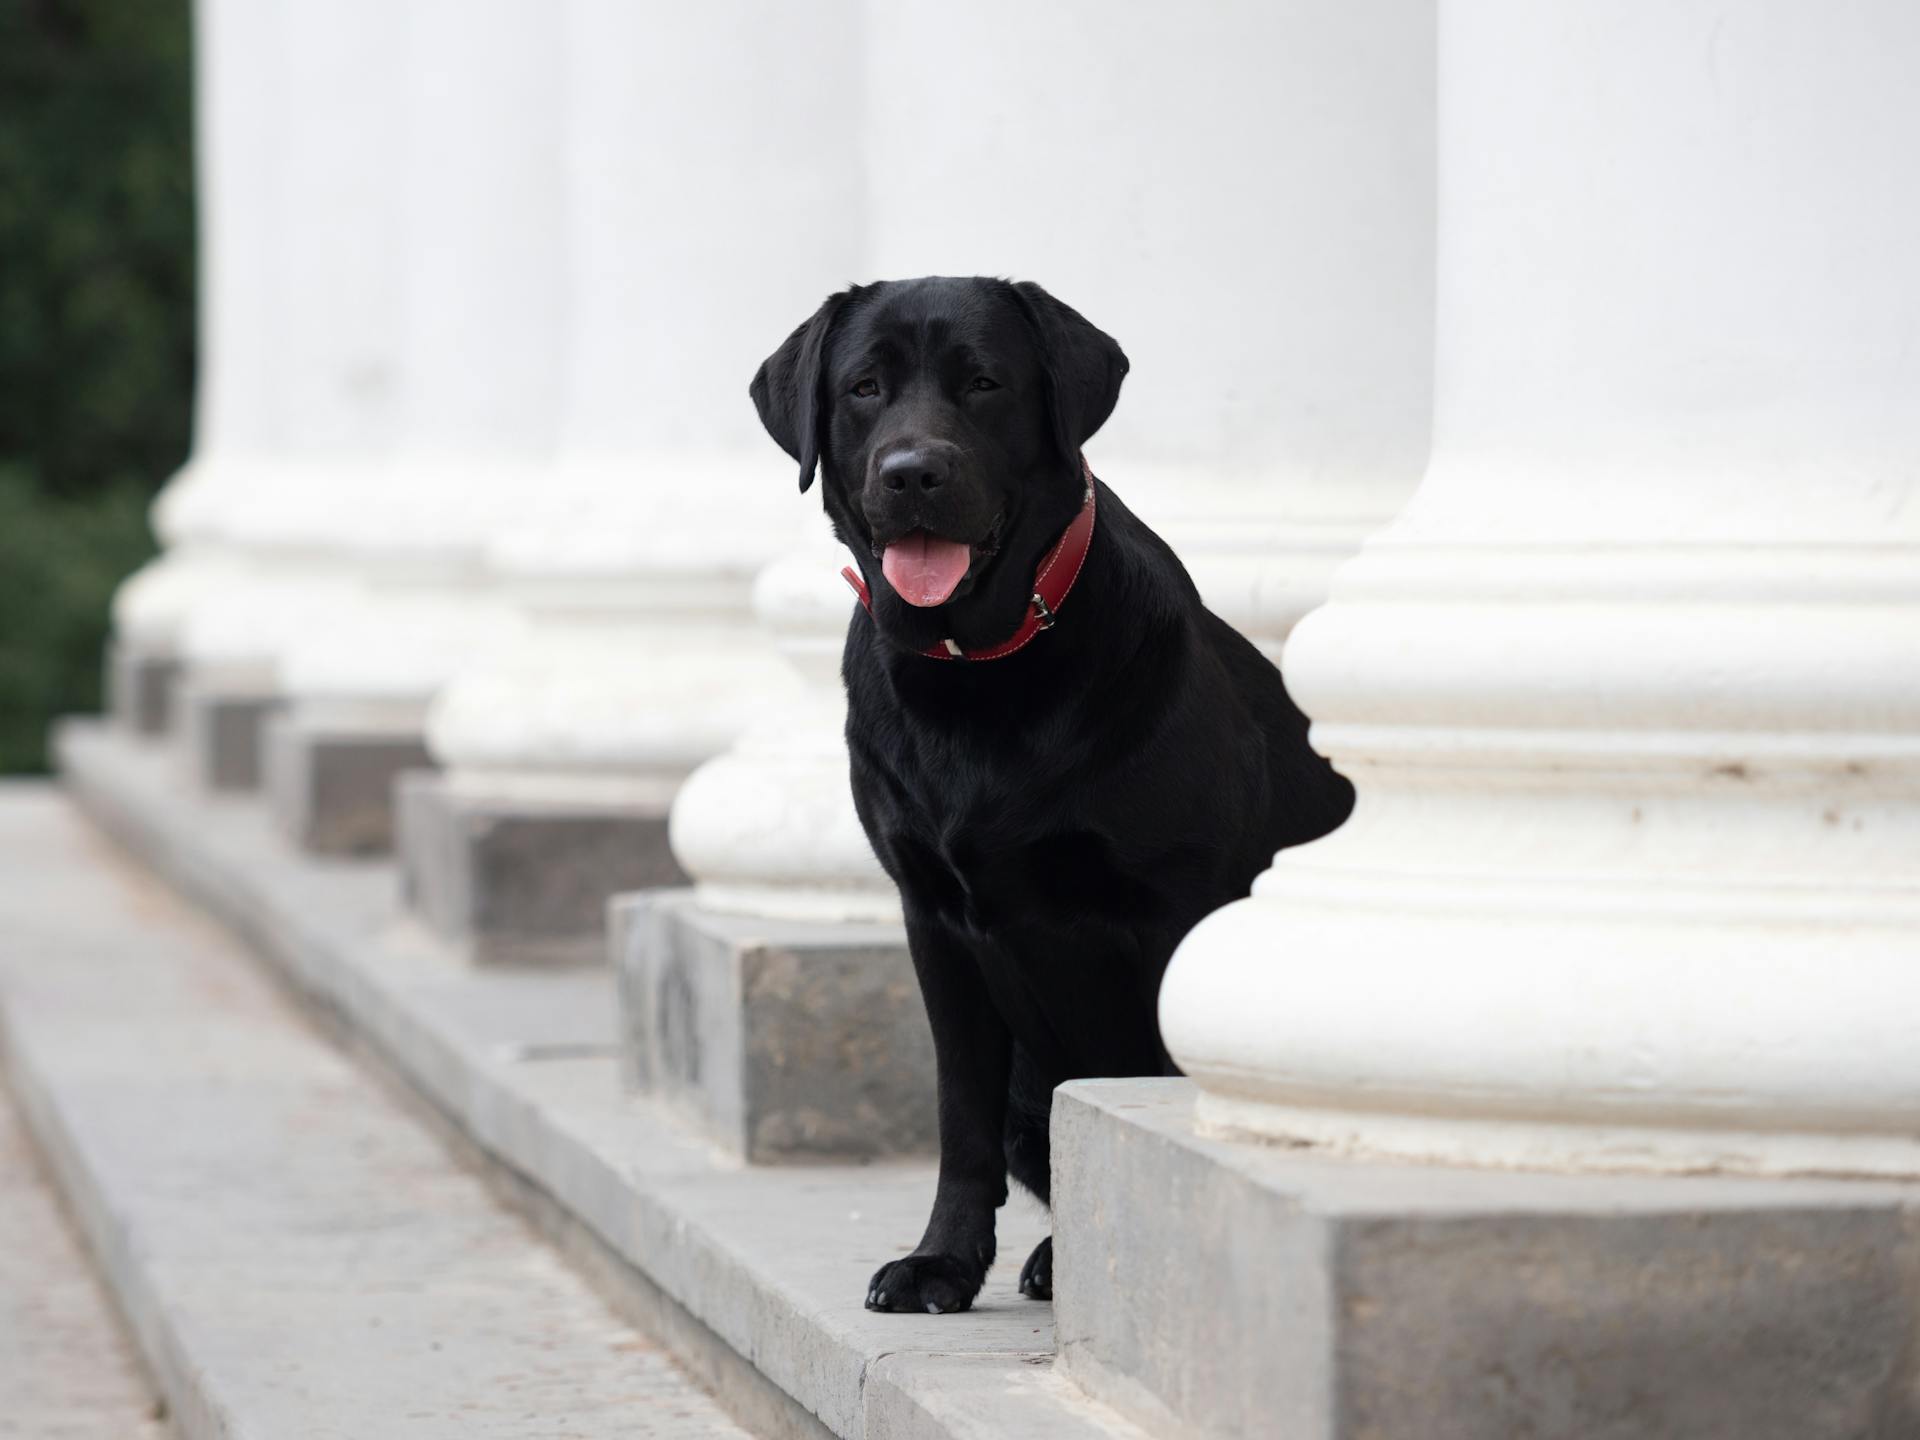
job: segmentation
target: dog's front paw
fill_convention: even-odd
[[[1023,1266],[1019,1279],[1019,1290],[1022,1295],[1034,1300],[1051,1300],[1053,1295],[1052,1278],[1053,1248],[1051,1236],[1041,1241]]]
[[[953,1257],[934,1254],[915,1254],[881,1267],[873,1277],[865,1303],[869,1310],[900,1312],[953,1313],[969,1309],[985,1278],[977,1269]]]

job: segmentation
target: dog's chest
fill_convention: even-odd
[[[1045,926],[1056,916],[1070,916],[1126,882],[1116,871],[1109,847],[1074,796],[1042,778],[954,767],[916,777],[904,777],[883,812],[875,840],[893,862],[891,867],[916,902],[975,932],[1000,931],[1012,924]]]

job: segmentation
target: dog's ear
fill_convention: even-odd
[[[799,488],[804,494],[814,481],[820,449],[820,430],[824,417],[820,402],[828,334],[850,291],[833,294],[759,367],[748,390],[768,434],[799,464]]]
[[[1130,369],[1128,359],[1115,340],[1037,284],[1023,281],[1013,287],[1040,339],[1056,438],[1063,455],[1073,460],[1087,440],[1101,428],[1116,405],[1123,380]]]

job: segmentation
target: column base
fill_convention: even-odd
[[[1196,1131],[1191,1081],[1079,1081],[1057,1091],[1052,1121],[1056,1307],[1063,1367],[1082,1388],[1162,1436],[1460,1437],[1560,1433],[1607,1440],[1815,1440],[1920,1429],[1920,1378],[1913,1353],[1920,1300],[1920,1184],[1873,1180],[1580,1176],[1345,1161],[1278,1146],[1215,1140]]]
[[[629,1081],[675,1108],[732,1153],[757,1163],[860,1159],[930,1153],[938,1146],[932,1041],[901,925],[775,920],[712,913],[699,905],[690,890],[621,895],[609,912],[611,951],[621,997],[623,1054]]]
[[[105,709],[110,718],[126,732],[145,737],[162,737],[171,728],[175,694],[181,668],[177,658],[149,651],[110,638],[106,646],[104,664]]]
[[[312,854],[369,856],[391,852],[394,834],[394,784],[402,771],[432,771],[434,764],[418,729],[387,727],[364,728],[317,722],[295,710],[273,715],[266,728],[264,764],[268,803],[278,826],[298,848]]]
[[[638,888],[684,884],[686,879],[668,847],[665,807],[628,802],[599,803],[581,796],[577,786],[546,800],[521,783],[499,796],[475,789],[469,776],[458,785],[445,773],[401,774],[394,786],[396,842],[406,900],[431,929],[461,948],[476,965],[558,965],[603,963],[606,955],[605,906],[612,895]]]
[[[175,715],[190,776],[202,789],[214,792],[247,792],[259,789],[263,778],[264,730],[267,719],[285,703],[280,695],[256,682],[188,676],[175,685]]]

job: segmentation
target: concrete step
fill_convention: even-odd
[[[659,1346],[621,1320],[568,1263],[450,1154],[430,1127],[314,1030],[234,943],[111,848],[47,788],[0,788],[0,1045],[11,1090],[131,1328],[183,1440],[220,1436],[260,1440],[383,1440],[387,1437],[705,1437],[740,1440],[748,1433]],[[0,1387],[0,1433],[18,1420],[9,1386]],[[123,1376],[118,1394],[138,1407],[138,1388]],[[138,1435],[138,1418],[108,1433]]]
[[[1139,1440],[1140,1434],[1055,1373],[1051,1307],[1017,1295],[1018,1266],[1044,1230],[1044,1216],[1016,1200],[1001,1216],[1000,1261],[972,1312],[946,1316],[878,1315],[862,1309],[866,1276],[916,1242],[932,1192],[932,1165],[922,1162],[776,1167],[747,1167],[620,1085],[613,978],[606,970],[476,970],[399,918],[393,870],[381,862],[315,861],[282,844],[258,807],[194,795],[160,751],[88,723],[65,726],[55,747],[69,791],[94,818],[203,906],[251,940],[262,958],[390,1065],[511,1178],[555,1235],[598,1257],[654,1309],[656,1329],[714,1386],[758,1396],[754,1413],[781,1433],[861,1440],[1045,1437],[1049,1440]]]
[[[22,1440],[166,1440],[165,1405],[137,1359],[6,1095],[0,1092],[0,1398],[0,1437]]]

